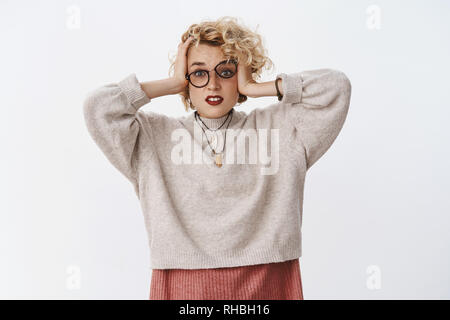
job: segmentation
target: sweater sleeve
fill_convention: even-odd
[[[351,83],[345,74],[341,71],[330,69],[318,69],[289,74],[281,73],[276,76],[282,79],[281,85],[284,93],[280,104],[286,104],[287,118],[291,121],[296,131],[297,146],[303,147],[306,159],[306,168],[309,169],[330,147],[338,135],[342,128],[347,115],[350,102],[351,90]]]
[[[151,101],[150,99],[142,89],[137,79],[135,74],[131,74],[119,82],[105,85],[98,88],[88,93],[84,101],[83,109],[86,126],[92,138],[111,163],[132,183],[138,196],[137,164],[136,164],[139,142],[145,135],[142,129],[144,121],[140,119],[137,112],[139,108]]]

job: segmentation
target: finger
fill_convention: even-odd
[[[187,54],[188,49],[194,38],[191,36],[185,41],[184,45],[184,49],[183,51],[186,56]]]
[[[179,52],[177,53],[181,54],[183,54],[181,53],[186,51],[181,49],[186,49],[190,42],[192,41],[193,37],[191,36],[187,38],[184,42],[180,42],[178,46]]]
[[[185,43],[189,43],[195,40],[194,36],[190,35],[192,36],[190,36],[186,39]]]
[[[191,37],[190,35],[185,41],[181,41],[178,45],[178,47],[182,47],[182,46],[187,44],[189,41]]]

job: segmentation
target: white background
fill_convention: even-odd
[[[308,172],[306,179],[303,224],[303,255],[300,259],[305,299],[450,299],[449,128],[450,5],[448,1],[203,1],[2,1],[0,5],[1,197],[0,208],[0,299],[148,299],[151,275],[148,244],[141,209],[131,184],[108,162],[88,134],[82,112],[82,104],[87,92],[107,83],[117,82],[133,72],[142,81],[162,79],[168,76],[168,54],[175,54],[182,33],[193,23],[226,15],[236,16],[254,31],[257,26],[276,69],[264,74],[263,81],[273,80],[277,72],[289,73],[318,68],[334,68],[345,72],[352,82],[352,97],[347,122],[332,147]],[[178,95],[158,97],[144,107],[172,116],[185,115],[184,107]],[[236,109],[248,111],[274,103],[277,97],[250,99]],[[380,9],[379,30],[372,22],[371,4]]]

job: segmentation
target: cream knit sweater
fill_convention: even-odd
[[[140,86],[135,74],[131,74],[117,83],[106,84],[88,93],[84,103],[84,115],[88,131],[95,142],[108,159],[132,184],[142,208],[150,249],[151,269],[196,269],[240,266],[284,261],[299,258],[301,254],[301,237],[303,190],[306,172],[330,147],[342,128],[348,112],[352,86],[344,73],[330,69],[318,69],[289,74],[278,74],[282,79],[283,99],[263,108],[257,108],[248,113],[234,109],[232,115],[216,119],[201,118],[211,130],[228,120],[215,135],[194,118],[194,112],[182,117],[172,117],[142,109],[150,100]],[[223,166],[217,166],[201,126],[205,129],[210,144],[217,151],[224,149]]]

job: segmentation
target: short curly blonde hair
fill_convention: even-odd
[[[220,47],[225,57],[234,59],[239,63],[240,61],[244,62],[246,66],[251,65],[252,78],[257,81],[261,75],[263,67],[270,70],[274,65],[271,59],[266,56],[266,50],[263,45],[262,37],[255,31],[250,30],[249,28],[238,22],[238,18],[227,16],[223,16],[214,21],[208,20],[204,20],[197,24],[193,24],[180,36],[183,43],[191,34],[194,38],[189,47],[195,46],[198,47],[199,42]],[[184,90],[180,94],[187,113],[190,109],[194,110],[190,102],[189,89],[187,85]],[[169,70],[169,76],[173,77],[176,57],[176,54],[168,59],[171,63]],[[238,103],[241,104],[247,100],[247,96],[239,94]]]

